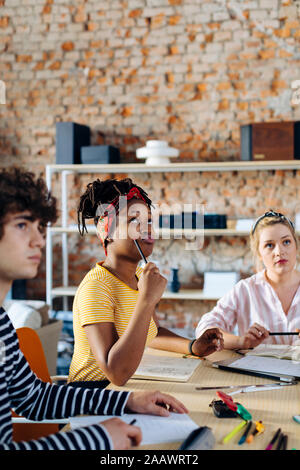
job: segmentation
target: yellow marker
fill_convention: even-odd
[[[247,424],[247,421],[243,420],[239,425],[234,428],[231,432],[224,437],[223,442],[225,444],[236,434]]]
[[[259,421],[255,422],[256,427],[252,434],[248,437],[246,441],[247,443],[251,443],[253,440],[255,435],[259,434],[264,432],[265,428],[265,427],[262,422],[263,421]]]

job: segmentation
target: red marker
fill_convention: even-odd
[[[216,393],[227,406],[229,409],[236,412],[238,408],[236,404],[233,401],[232,397],[228,395],[221,391],[217,391]]]

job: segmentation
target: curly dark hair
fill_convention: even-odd
[[[88,184],[85,193],[81,196],[77,211],[78,223],[78,228],[81,235],[87,230],[85,222],[86,219],[94,219],[95,226],[97,224],[99,216],[97,216],[97,209],[99,205],[111,203],[116,197],[127,195],[132,188],[137,188],[143,197],[149,208],[152,203],[147,194],[142,188],[137,185],[129,178],[126,178],[121,180],[111,179],[101,181],[98,179]]]
[[[56,198],[52,197],[43,178],[37,176],[33,173],[24,169],[15,167],[0,170],[0,240],[4,232],[4,225],[6,216],[10,213],[29,211],[34,220],[40,220],[42,227],[46,227],[48,222],[54,223],[57,219],[57,215]]]

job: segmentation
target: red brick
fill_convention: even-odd
[[[61,48],[65,51],[70,51],[74,50],[75,44],[74,46],[74,42],[70,41],[66,41],[68,42],[64,42],[61,46]]]
[[[0,28],[6,28],[8,26],[10,19],[8,16],[2,16],[4,17],[0,17]]]
[[[179,23],[181,21],[182,17],[181,15],[173,15],[175,16],[171,16],[168,21],[169,21],[170,26],[171,25],[175,25]]]
[[[61,67],[61,63],[60,61],[56,61],[52,63],[48,68],[51,70],[59,70]]]
[[[142,14],[142,10],[140,9],[134,9],[136,10],[131,10],[128,15],[131,18],[136,18],[141,16]]]
[[[30,63],[32,60],[32,55],[17,55],[16,60],[17,62],[21,62]]]

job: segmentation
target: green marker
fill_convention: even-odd
[[[248,421],[252,419],[252,415],[240,404],[237,404],[237,411],[236,411],[240,416],[240,417],[246,421]]]

